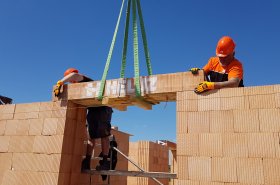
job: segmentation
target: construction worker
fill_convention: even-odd
[[[86,158],[82,162],[81,170],[91,170],[90,166],[91,160],[92,155],[95,144],[95,139],[101,138],[101,142],[103,161],[95,168],[98,170],[110,170],[110,162],[107,160],[109,151],[109,139],[111,128],[111,117],[113,111],[111,107],[103,106],[99,107],[87,107],[87,124],[88,142],[87,147]],[[84,75],[80,74],[78,70],[74,68],[70,68],[65,71],[63,78],[57,82],[57,86],[54,90],[55,95],[58,96],[62,85],[68,82],[73,83],[86,82],[93,81],[92,79]]]
[[[199,84],[194,90],[195,92],[199,94],[208,90],[224,88],[229,87],[244,87],[243,82],[243,68],[242,63],[235,58],[235,43],[232,38],[228,36],[223,36],[218,42],[216,49],[216,57],[211,57],[208,62],[203,68],[204,74],[208,80],[210,76],[210,80],[204,81]],[[194,74],[198,74],[199,68],[191,68],[190,71]]]

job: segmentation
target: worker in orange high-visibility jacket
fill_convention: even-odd
[[[216,49],[216,57],[211,57],[208,62],[203,68],[204,74],[206,75],[206,79],[210,79],[208,81],[204,81],[199,84],[194,90],[195,92],[199,94],[208,90],[224,88],[229,87],[244,87],[243,82],[243,67],[241,62],[235,58],[235,43],[232,38],[228,36],[223,36],[218,42]],[[200,69],[198,68],[191,68],[190,70],[193,74],[197,74]]]

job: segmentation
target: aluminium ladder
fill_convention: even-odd
[[[173,173],[159,172],[148,172],[143,169],[130,159],[117,148],[113,146],[110,146],[112,150],[114,150],[116,151],[124,157],[141,171],[133,171],[115,170],[99,170],[101,171],[93,170],[83,170],[82,173],[85,173],[93,175],[106,175],[111,176],[109,175],[118,176],[126,176],[143,177],[147,177],[151,178],[160,185],[164,185],[161,182],[156,179],[157,178],[166,178],[173,179],[177,178],[177,174]],[[112,161],[112,159],[109,160]],[[113,138],[114,140],[114,137]]]

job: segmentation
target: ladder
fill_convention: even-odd
[[[157,172],[133,171],[115,170],[103,170],[99,171],[95,170],[84,170],[83,172],[88,174],[95,175],[104,175],[121,176],[125,176],[142,177],[160,178],[168,178],[172,179],[176,178],[176,174],[172,173]]]
[[[93,175],[106,175],[111,176],[109,175],[116,176],[124,176],[143,177],[147,177],[151,178],[160,185],[163,185],[160,181],[155,178],[166,178],[173,179],[177,178],[177,174],[173,173],[159,172],[148,172],[143,169],[133,161],[127,156],[121,152],[118,148],[115,147],[110,145],[110,147],[111,149],[116,151],[120,154],[135,166],[141,171],[133,171],[115,170],[99,170],[101,171],[93,170],[83,170],[82,173],[85,173]],[[110,181],[109,183],[108,181],[108,185],[110,185]],[[115,139],[113,136],[112,139]],[[112,161],[112,159],[109,160]],[[109,181],[109,179],[107,180]]]

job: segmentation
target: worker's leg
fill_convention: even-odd
[[[108,161],[109,147],[109,137],[107,136],[103,137],[102,136],[101,141],[102,153],[103,159],[104,160],[100,161],[100,165],[99,165],[95,168],[98,170],[109,170],[110,168],[110,162]]]
[[[111,123],[112,109],[109,107],[103,107],[100,113],[100,118],[94,130],[96,132],[96,136],[98,136],[98,138],[101,138],[102,151],[103,159],[104,160],[100,161],[100,166],[97,166],[96,169],[99,170],[109,170],[110,168],[110,162],[107,160],[109,152],[109,139],[111,128]]]
[[[100,131],[101,140],[103,159],[100,164],[102,165],[96,167],[97,170],[109,170],[110,168],[110,162],[108,161],[109,147],[109,137],[111,128],[111,124],[109,123],[103,123],[102,127],[104,128],[101,130]]]
[[[109,149],[110,146],[108,145],[110,144],[109,140],[109,136],[107,136],[102,138],[101,139],[101,143],[102,151],[103,159],[104,160],[100,161],[100,166],[95,169],[99,170],[110,170],[110,161],[108,161]],[[107,175],[102,175],[102,180],[105,181],[107,179]]]
[[[109,137],[108,136],[106,137],[101,138],[101,142],[103,157],[104,155],[108,156],[109,150]]]
[[[83,159],[81,169],[84,170],[90,170],[90,166],[91,160],[92,155],[95,144],[95,139],[94,139],[92,131],[93,123],[91,116],[91,115],[89,112],[87,115],[87,127],[86,131],[88,142],[87,140],[87,145],[86,156],[84,160]]]
[[[88,139],[87,148],[86,155],[88,156],[92,156],[93,150],[95,146],[95,139],[89,139],[91,138]]]
[[[90,168],[91,159],[93,151],[95,144],[95,139],[88,139],[87,147],[86,156],[84,160],[82,161],[82,165],[81,169],[84,170],[89,170]]]

